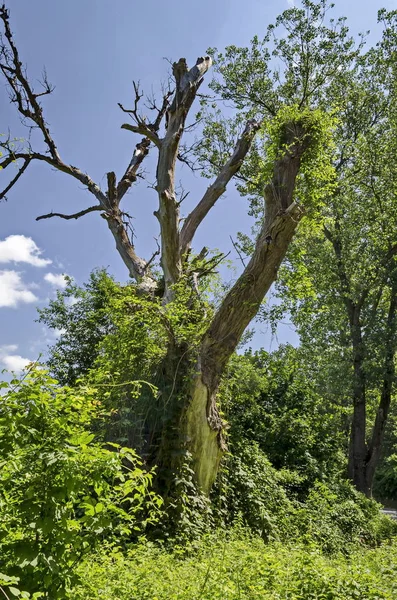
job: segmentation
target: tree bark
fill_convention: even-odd
[[[189,70],[185,59],[181,59],[173,65],[173,73],[175,80],[176,88],[172,104],[166,114],[167,127],[165,136],[159,143],[159,154],[157,168],[157,190],[159,198],[159,209],[155,213],[159,221],[161,234],[161,262],[164,275],[165,288],[164,301],[168,302],[173,299],[172,287],[180,278],[182,271],[179,235],[179,207],[175,192],[175,168],[180,142],[184,129],[187,116],[201,84],[205,74],[212,64],[210,57],[201,57],[196,60],[196,65]]]

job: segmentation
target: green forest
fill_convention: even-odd
[[[386,513],[397,507],[397,234],[397,11],[378,11],[379,39],[374,45],[349,32],[349,23],[325,0],[304,0],[286,10],[246,47],[211,48],[190,67],[184,57],[169,65],[170,77],[161,97],[148,100],[137,81],[133,84],[131,106],[120,105],[120,125],[131,138],[131,159],[121,176],[110,170],[100,183],[65,160],[47,122],[46,111],[53,88],[45,74],[40,88],[13,32],[12,10],[1,7],[0,69],[13,109],[41,141],[15,138],[1,122],[1,199],[13,202],[13,192],[35,163],[42,165],[43,176],[53,170],[84,188],[92,204],[76,213],[37,214],[51,228],[55,219],[77,220],[92,212],[113,237],[115,250],[124,265],[126,282],[118,282],[107,270],[94,265],[89,280],[81,285],[72,279],[37,314],[38,323],[59,334],[46,355],[31,363],[20,375],[3,373],[0,387],[0,599],[139,600],[334,600],[397,600],[397,522]],[[241,233],[231,242],[239,258],[236,264],[216,246],[199,248],[194,236],[228,188],[240,195],[253,222],[251,234]],[[145,177],[158,201],[156,231],[144,231],[158,244],[151,258],[137,255],[127,197]],[[255,327],[265,324],[274,332],[287,319],[299,337],[299,345],[281,344],[270,352],[251,343]],[[208,179],[208,187],[189,212],[183,203],[190,190],[179,187],[181,166]]]

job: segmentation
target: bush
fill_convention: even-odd
[[[95,390],[82,387],[73,390],[61,387],[42,370],[32,369],[22,381],[0,384],[6,391],[0,403],[0,571],[4,586],[9,578],[8,590],[12,593],[13,585],[19,580],[23,589],[36,597],[63,598],[76,576],[75,567],[87,551],[91,551],[106,538],[124,539],[143,529],[146,519],[153,519],[159,500],[150,492],[151,474],[144,471],[137,455],[132,451],[115,445],[110,449],[95,441],[89,427],[100,408],[95,398]]]
[[[341,418],[340,411],[334,406],[329,406],[326,401],[318,392],[312,380],[311,365],[305,361],[305,357],[300,349],[287,345],[270,354],[263,350],[233,356],[230,362],[227,375],[223,378],[220,395],[223,410],[230,427],[230,444],[233,449],[235,443],[240,447],[241,443],[254,441],[276,469],[285,469],[299,473],[300,481],[296,481],[295,490],[303,500],[315,480],[325,480],[339,474],[344,467],[345,461],[342,452],[344,443],[340,428]]]
[[[393,454],[383,460],[375,475],[374,490],[375,495],[387,501],[391,499],[394,503],[397,498],[397,454]]]
[[[223,467],[221,476],[213,493],[213,499],[215,514],[223,525],[229,526],[240,523],[265,540],[289,541],[293,539],[302,543],[318,545],[324,553],[351,552],[357,545],[366,546],[374,546],[397,533],[397,524],[380,513],[380,505],[356,491],[348,481],[334,480],[326,483],[318,481],[310,488],[304,501],[299,501],[296,497],[295,490],[300,486],[300,474],[293,471],[275,469],[271,464],[256,442],[243,441],[234,446]]]
[[[311,543],[314,541],[324,553],[350,552],[359,545],[364,546],[375,546],[397,534],[397,524],[380,512],[380,505],[356,491],[348,481],[339,481],[327,484],[317,482],[311,490],[304,504],[298,504],[293,521],[297,531],[297,535]]]
[[[216,509],[216,514],[222,518],[222,522],[226,525],[241,523],[266,540],[275,540],[284,537],[286,521],[291,513],[293,506],[281,484],[283,480],[283,473],[273,468],[269,461],[256,442],[245,442],[234,446],[233,453],[228,456],[224,463],[220,478],[213,492],[213,498]]]

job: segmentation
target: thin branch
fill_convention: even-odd
[[[342,257],[342,247],[340,241],[337,236],[332,234],[330,230],[324,225],[323,227],[323,231],[326,238],[332,245],[335,253],[338,275],[341,283],[343,295],[343,299],[347,307],[350,318],[355,308],[355,304],[352,298],[352,293],[349,279],[345,270]],[[341,228],[337,219],[335,222],[335,228],[337,232]]]
[[[217,266],[232,253],[231,252],[230,250],[227,254],[222,253],[218,254],[211,258],[205,265],[202,269],[198,271],[198,277],[200,278],[210,274],[213,273]]]
[[[11,97],[11,101],[16,104],[21,115],[33,121],[41,131],[52,158],[56,162],[60,161],[60,157],[57,148],[44,119],[42,108],[37,99],[39,96],[50,94],[53,88],[48,83],[46,73],[43,80],[44,91],[39,94],[35,93],[30,85],[24,72],[17,48],[13,39],[9,21],[9,13],[4,4],[0,9],[0,18],[3,22],[4,26],[5,37],[8,43],[8,48],[2,43],[0,55],[0,69],[3,73],[9,85],[12,92]]]
[[[236,251],[243,266],[243,267],[247,266],[245,264],[245,261],[241,254],[241,253],[238,247],[234,241],[231,235],[229,236],[233,246]]]
[[[161,141],[157,134],[148,127],[145,123],[142,122],[137,125],[133,125],[126,123],[120,126],[122,127],[120,128],[145,136],[158,147],[162,146],[161,145]],[[119,104],[120,108],[122,106]]]
[[[43,215],[36,217],[36,221],[38,221],[55,217],[58,217],[66,220],[77,219],[90,213],[96,211],[103,211],[102,207],[98,205],[95,205],[76,213],[69,215],[58,213],[53,212]]]
[[[4,199],[6,200],[7,199],[6,195],[26,170],[31,160],[31,158],[30,157],[25,159],[24,163],[16,175],[6,187],[5,189],[0,192],[0,200]]]
[[[149,151],[151,141],[158,146],[160,139],[157,134],[159,130],[163,119],[169,105],[169,99],[173,92],[168,90],[164,93],[161,108],[157,108],[154,102],[152,104],[152,109],[158,112],[157,116],[153,123],[147,125],[144,121],[144,131],[140,132],[145,136],[136,146],[131,160],[126,170],[117,187],[117,192],[119,203],[132,184],[137,180],[138,174],[138,170]],[[141,97],[135,83],[134,86],[136,96],[133,110],[126,110],[119,102],[119,107],[126,113],[131,114],[136,120],[141,118],[137,114],[137,109],[138,103]],[[124,127],[124,129],[129,129],[129,127]]]
[[[15,152],[10,141],[0,142],[0,146],[9,153],[0,163],[0,167],[5,168],[15,161],[20,159],[25,161],[19,172],[1,193],[0,198],[11,189],[32,160],[39,160],[45,162],[54,168],[73,177],[89,189],[98,202],[98,206],[88,208],[71,215],[60,213],[51,213],[39,216],[38,220],[56,217],[66,219],[75,219],[94,211],[101,211],[116,242],[116,246],[131,276],[141,283],[144,276],[146,288],[154,289],[155,283],[146,270],[146,262],[136,254],[123,222],[123,215],[119,208],[120,200],[137,176],[137,170],[147,152],[150,140],[146,139],[138,145],[123,177],[117,187],[114,173],[108,174],[108,195],[85,173],[76,167],[63,162],[45,121],[42,108],[38,100],[42,95],[50,94],[53,89],[48,82],[46,73],[43,74],[43,90],[36,94],[28,80],[11,33],[9,21],[9,14],[4,5],[0,9],[0,18],[3,22],[5,34],[0,40],[0,69],[9,85],[11,102],[16,105],[22,118],[28,120],[30,128],[36,127],[41,130],[48,150],[46,154],[31,151]],[[138,120],[137,107],[141,96],[138,87],[135,83],[135,110]],[[154,139],[154,132],[150,137]]]
[[[261,124],[254,120],[248,121],[242,134],[236,144],[233,154],[221,169],[213,184],[208,188],[203,197],[186,219],[182,228],[180,238],[181,255],[185,253],[191,243],[197,229],[210,210],[225,191],[227,186],[231,179],[239,170],[246,156],[249,151],[253,140]]]
[[[0,168],[4,169],[12,163],[20,159],[27,161],[37,160],[45,162],[60,171],[73,177],[88,188],[91,193],[95,196],[104,209],[107,207],[107,200],[105,195],[97,184],[85,173],[76,167],[67,164],[60,160],[55,160],[47,155],[35,152],[15,152],[17,153],[12,153],[0,162]],[[0,146],[4,148],[4,142]]]
[[[146,266],[146,270],[148,270],[150,266],[153,262],[156,257],[160,255],[160,246],[156,237],[155,239],[157,246],[157,250],[153,253],[152,257],[148,260]]]

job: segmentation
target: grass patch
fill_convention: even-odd
[[[147,544],[139,545],[125,554],[116,549],[91,556],[80,568],[83,583],[73,593],[74,600],[180,600],[250,600],[263,599],[282,600],[290,599],[315,600],[395,600],[397,596],[397,543],[388,544],[375,549],[357,550],[348,557],[343,555],[325,556],[317,546],[287,546],[276,543],[265,544],[261,539],[240,535],[228,540],[220,535],[204,539],[188,553],[176,547],[172,552]]]

